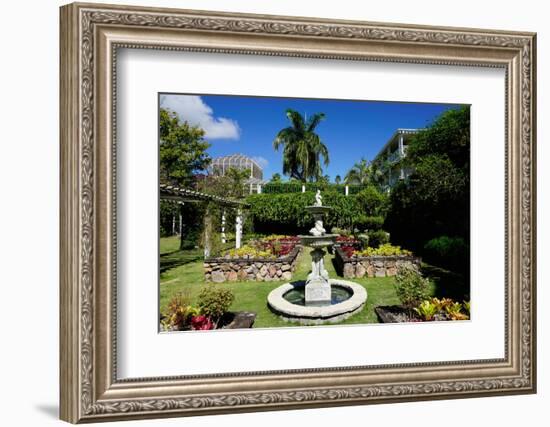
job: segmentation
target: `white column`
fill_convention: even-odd
[[[258,183],[257,186],[257,193],[260,194],[262,193],[262,184]]]
[[[305,193],[306,189],[306,186],[304,185],[302,185],[302,193]]]
[[[172,217],[172,231],[171,235],[175,235],[176,234],[175,231],[175,214],[173,214]]]
[[[221,240],[222,244],[224,244],[226,243],[225,224],[226,223],[225,210],[222,211],[221,226]]]
[[[399,158],[402,159],[404,158],[404,135],[400,133],[398,142]],[[402,181],[405,177],[404,174],[404,170],[402,164],[400,167],[400,178]]]
[[[401,159],[404,155],[404,144],[403,140],[404,138],[403,134],[400,134],[399,137],[398,142],[398,146],[399,156]]]
[[[349,194],[349,187],[347,184],[345,187],[345,196],[348,196]]]
[[[204,218],[204,256],[205,258],[209,258],[211,253],[210,231],[211,223],[210,212],[209,214],[208,210]]]
[[[235,246],[237,249],[241,247],[242,231],[242,223],[243,221],[242,217],[242,213],[240,209],[238,209],[236,219],[236,224],[235,228],[236,234],[236,244]]]

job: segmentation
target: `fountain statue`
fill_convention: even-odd
[[[338,234],[327,234],[323,224],[324,216],[333,208],[323,205],[320,189],[316,191],[314,205],[304,207],[314,217],[314,227],[310,229],[309,235],[298,235],[303,246],[311,247],[311,271],[307,277],[305,286],[303,282],[287,283],[273,290],[268,296],[268,305],[277,313],[287,320],[298,321],[305,324],[317,324],[340,321],[361,310],[367,299],[367,292],[362,286],[350,281],[335,279],[330,279],[324,264],[325,248],[335,244]]]
[[[314,227],[310,231],[310,235],[303,235],[299,236],[303,245],[314,248],[311,252],[312,264],[311,273],[308,275],[305,287],[305,301],[306,305],[317,305],[330,304],[331,298],[331,286],[330,288],[328,273],[324,266],[324,258],[325,252],[324,248],[334,244],[338,235],[334,234],[327,234],[323,224],[324,215],[332,209],[330,206],[323,206],[320,190],[317,190],[315,197],[315,203],[311,206],[306,206],[305,210],[313,215],[315,223]]]

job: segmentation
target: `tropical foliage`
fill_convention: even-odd
[[[417,307],[414,307],[414,311],[425,321],[440,320],[469,320],[469,302],[465,302],[462,304],[449,298],[445,298],[439,299],[435,297],[431,299],[422,301]]]
[[[283,173],[288,176],[302,182],[310,181],[319,179],[322,175],[322,168],[321,163],[328,167],[329,161],[329,156],[327,148],[315,130],[318,125],[325,117],[325,113],[318,113],[314,114],[307,120],[298,112],[291,109],[287,109],[286,113],[291,125],[279,131],[273,143],[275,151],[282,147],[283,157]]]
[[[361,158],[361,160],[353,165],[353,167],[349,170],[344,179],[345,183],[350,184],[367,184],[371,183],[371,168],[369,162],[365,158]]]

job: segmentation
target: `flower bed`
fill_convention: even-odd
[[[341,236],[336,237],[336,244],[328,248],[329,253],[334,253],[334,248],[339,247],[345,252],[351,254],[353,251],[362,249],[363,243],[359,240],[354,237],[350,236]]]
[[[237,250],[229,251],[224,257],[214,258],[209,258],[204,261],[204,272],[206,281],[219,283],[227,281],[233,282],[238,281],[264,281],[291,280],[293,271],[295,270],[298,256],[301,250],[301,246],[294,244],[291,250],[284,255],[278,256],[271,252],[258,250],[247,246]]]
[[[296,236],[280,235],[271,235],[261,239],[249,242],[249,245],[263,251],[267,251],[270,252],[277,257],[285,256],[291,253],[292,251],[300,241],[300,238]]]
[[[380,277],[391,276],[396,276],[398,267],[406,265],[420,266],[421,258],[414,256],[408,251],[389,250],[389,246],[383,245],[377,249],[368,248],[364,251],[358,251],[352,248],[348,249],[340,247],[335,247],[335,261],[338,272],[345,278]],[[383,253],[391,253],[386,255]]]
[[[384,306],[378,306],[374,309],[379,321],[383,323],[423,322],[436,321],[452,321],[469,320],[470,316],[470,301],[458,302],[448,298],[432,298],[423,301],[411,310],[402,305]]]
[[[160,319],[161,330],[166,331],[206,331],[214,329],[228,329],[251,328],[256,318],[256,313],[252,312],[230,312],[229,309],[234,300],[234,294],[228,289],[217,287],[213,285],[208,285],[202,288],[195,305],[191,305],[191,298],[189,293],[179,293],[173,296],[165,309],[161,312]]]

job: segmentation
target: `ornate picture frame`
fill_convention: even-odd
[[[528,393],[536,392],[536,127],[536,34],[528,33],[271,16],[76,3],[61,7],[61,31],[60,130],[61,140],[60,265],[60,418],[71,423],[331,406]],[[173,377],[117,379],[116,290],[116,123],[116,61],[118,48],[166,50],[365,61],[495,67],[503,68],[506,75],[505,102],[506,106],[505,223],[505,357],[501,359],[332,368]]]

